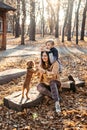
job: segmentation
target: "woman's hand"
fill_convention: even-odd
[[[39,69],[40,73],[43,73],[41,74],[45,73],[46,70],[40,67]]]
[[[48,71],[46,71],[47,76],[51,78],[52,78],[54,74],[52,72]]]

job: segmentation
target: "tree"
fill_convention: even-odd
[[[67,28],[68,26],[67,31],[67,40],[70,41],[71,41],[71,24],[72,22],[71,23],[72,19],[73,6],[74,0],[70,0],[69,3],[69,11],[68,9],[69,13],[68,18],[68,23],[66,24],[68,24]]]
[[[20,23],[19,25],[20,17],[20,0],[17,0],[17,10],[16,19],[15,32],[15,38],[19,37],[20,33]]]
[[[47,24],[49,29],[49,33],[50,35],[53,34],[54,27],[55,25],[54,26],[54,21],[53,12],[51,8],[50,9],[48,5],[47,10],[48,15]]]
[[[51,12],[52,15],[50,15],[54,18],[52,19],[55,25],[55,37],[58,38],[59,36],[59,14],[60,4],[60,0],[57,0],[55,8],[52,7],[54,7],[51,3],[51,1],[47,0],[46,0],[48,4],[51,9],[52,14]],[[50,27],[52,27],[51,25]]]
[[[49,0],[46,0],[48,4],[48,5],[50,8],[49,12],[50,10],[49,14],[50,18],[49,16],[50,21],[49,28],[50,26],[50,31],[52,34],[53,28],[53,26],[52,26],[55,22],[55,12],[53,7]],[[52,23],[53,23],[53,24],[52,25]]]
[[[86,2],[83,13],[83,17],[81,30],[81,38],[79,39],[84,40],[84,33],[86,20],[86,16],[87,6],[87,0],[86,1]]]
[[[42,35],[44,38],[44,0],[42,0],[42,22],[41,20],[42,26]]]
[[[62,31],[62,42],[64,42],[64,37],[65,29],[67,22],[68,15],[69,5],[69,0],[68,0],[68,4],[65,16],[65,18]]]
[[[79,17],[79,11],[81,0],[79,0],[79,2],[76,13],[76,44],[78,44],[78,29]]]
[[[55,33],[55,37],[58,38],[59,38],[59,15],[60,5],[60,1],[58,0],[57,3],[57,7],[56,20]]]
[[[25,0],[22,0],[22,14],[23,12],[22,17],[22,22],[21,35],[21,44],[24,45],[25,44],[24,39],[25,30],[25,26],[26,14],[26,9],[25,4],[26,4]]]
[[[35,0],[30,0],[30,20],[29,33],[29,37],[31,41],[35,41]]]

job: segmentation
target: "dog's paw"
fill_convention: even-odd
[[[28,101],[30,99],[27,95],[26,97]]]
[[[22,93],[22,98],[24,98],[24,95]]]

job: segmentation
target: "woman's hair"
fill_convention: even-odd
[[[42,68],[47,69],[51,66],[51,64],[49,56],[49,52],[47,51],[42,51],[41,54],[41,64]],[[42,57],[43,53],[46,53],[48,58],[48,64],[47,67],[45,63],[42,59]]]

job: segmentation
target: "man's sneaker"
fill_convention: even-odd
[[[55,108],[57,113],[60,113],[61,111],[60,105],[58,100],[57,102],[56,100],[55,104]]]

